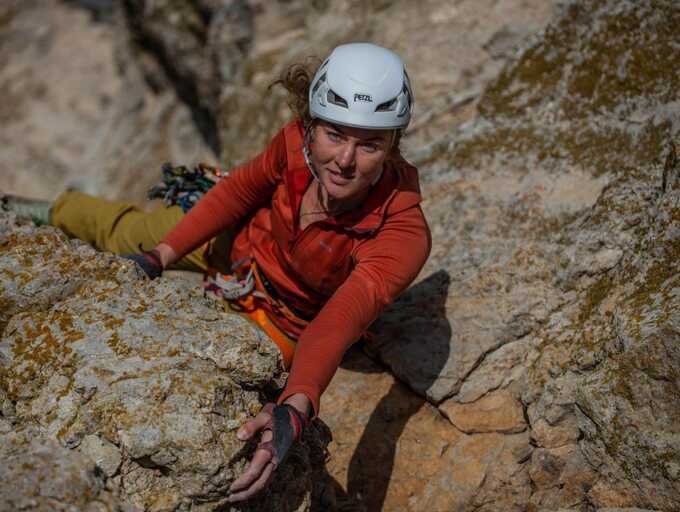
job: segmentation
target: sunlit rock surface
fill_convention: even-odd
[[[8,0],[0,4],[0,63],[0,87],[7,100],[0,105],[3,126],[0,159],[6,179],[3,190],[52,198],[71,185],[103,197],[143,200],[147,189],[159,180],[161,164],[166,161],[189,164],[204,160],[227,167],[254,157],[290,116],[282,89],[268,87],[289,64],[322,57],[336,44],[353,40],[371,40],[395,49],[404,57],[418,93],[413,128],[403,142],[407,150],[416,150],[474,114],[474,104],[484,85],[500,70],[519,41],[543,27],[558,2],[550,0],[468,0],[454,5],[448,0],[431,0],[426,8],[409,0],[368,2],[358,0],[265,2],[260,0],[177,0],[173,2],[141,0],[76,0],[65,3],[58,0]],[[74,7],[79,4],[106,14],[104,23],[94,23],[88,11]]]
[[[0,343],[0,390],[2,433],[5,443],[29,429],[36,435],[25,435],[29,459],[7,456],[3,490],[14,480],[45,480],[63,465],[92,496],[105,489],[124,503],[145,510],[214,510],[224,503],[229,485],[242,472],[253,447],[236,440],[236,428],[258,411],[265,396],[272,396],[283,381],[279,352],[263,333],[244,318],[222,311],[220,306],[202,297],[200,289],[167,278],[148,282],[134,264],[110,254],[99,253],[82,243],[68,240],[53,228],[16,227],[5,214],[0,232],[0,298],[5,316],[3,337]],[[318,433],[314,427],[309,433],[312,450],[302,444],[277,473],[277,483],[250,506],[249,510],[308,510],[311,502],[312,474],[324,453]],[[61,495],[37,494],[39,510],[49,510],[47,498],[80,508],[77,487]],[[32,459],[48,458],[56,449],[57,465],[44,468]],[[18,503],[21,490],[15,488],[7,503]],[[75,453],[69,459],[68,450],[55,448],[54,440]],[[45,448],[36,445],[43,439]]]
[[[166,161],[214,161],[212,154],[193,121],[190,108],[177,100],[174,90],[168,85],[158,84],[151,87],[146,79],[140,62],[133,58],[129,32],[113,22],[95,23],[88,12],[59,0],[7,0],[0,3],[0,90],[3,96],[0,109],[3,128],[0,132],[0,161],[3,191],[53,199],[68,187],[110,198],[144,199],[147,187],[159,180],[161,164]]]

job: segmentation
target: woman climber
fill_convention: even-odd
[[[137,262],[151,279],[172,267],[207,272],[206,288],[255,320],[279,348],[290,376],[277,404],[267,404],[255,418],[243,424],[236,436],[244,441],[261,432],[261,440],[246,471],[231,486],[230,502],[245,500],[266,486],[274,470],[310,419],[318,415],[320,398],[338,367],[345,351],[358,340],[387,304],[391,303],[416,277],[430,253],[430,233],[421,209],[417,170],[400,156],[399,140],[411,117],[413,94],[400,56],[374,44],[356,43],[336,47],[313,75],[302,66],[291,66],[279,82],[290,92],[297,119],[284,126],[260,155],[221,178],[186,214],[179,206],[160,208],[147,214],[126,203],[104,201],[78,192],[64,192],[51,207],[49,222],[100,249],[122,254]],[[8,195],[4,208],[27,211],[37,206]]]

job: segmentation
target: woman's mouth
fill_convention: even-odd
[[[329,170],[329,177],[331,182],[336,185],[341,186],[349,184],[352,180],[352,175],[347,176],[341,173]]]

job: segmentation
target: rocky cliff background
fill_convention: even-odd
[[[420,167],[425,212],[433,230],[433,252],[418,281],[376,322],[374,343],[351,350],[323,399],[321,417],[333,434],[323,472],[327,432],[321,423],[257,509],[505,511],[638,509],[680,511],[680,81],[678,73],[680,5],[672,0],[550,2],[537,0],[383,1],[134,0],[65,2],[8,0],[0,6],[1,174],[3,191],[51,198],[70,185],[107,197],[142,201],[162,162],[212,161],[226,166],[246,160],[262,147],[289,116],[281,91],[267,87],[286,65],[352,40],[369,40],[393,48],[404,57],[416,90],[416,114],[403,144],[406,156]],[[43,227],[40,231],[4,217],[1,233],[0,384],[3,473],[0,508],[75,509],[216,510],[221,506],[225,488],[244,459],[229,432],[282,380],[275,358],[254,332],[204,301],[182,279],[144,283],[130,266]]]

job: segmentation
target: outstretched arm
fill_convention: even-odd
[[[359,246],[354,255],[356,266],[348,278],[338,289],[301,335],[298,341],[289,379],[280,400],[287,400],[292,394],[301,393],[309,397],[312,403],[314,416],[318,415],[320,398],[336,371],[347,349],[358,340],[387,305],[393,302],[414,280],[427,260],[431,246],[430,232],[420,208],[414,207],[390,217],[374,239]]]
[[[287,386],[278,403],[291,404],[300,412],[314,417],[318,414],[320,397],[335,373],[345,352],[365,331],[386,305],[392,302],[416,277],[426,260],[430,250],[430,239],[429,230],[419,207],[395,215],[381,230],[376,239],[360,247],[355,254],[356,266],[350,276],[335,293],[317,316],[304,331],[299,339]],[[232,486],[230,501],[239,501],[247,499],[266,486],[273,472],[271,455],[262,450],[257,450],[246,471]],[[239,432],[239,439],[247,440],[263,429],[270,416],[264,408],[259,415],[245,424]],[[265,429],[262,435],[262,442],[272,440],[272,432]]]

